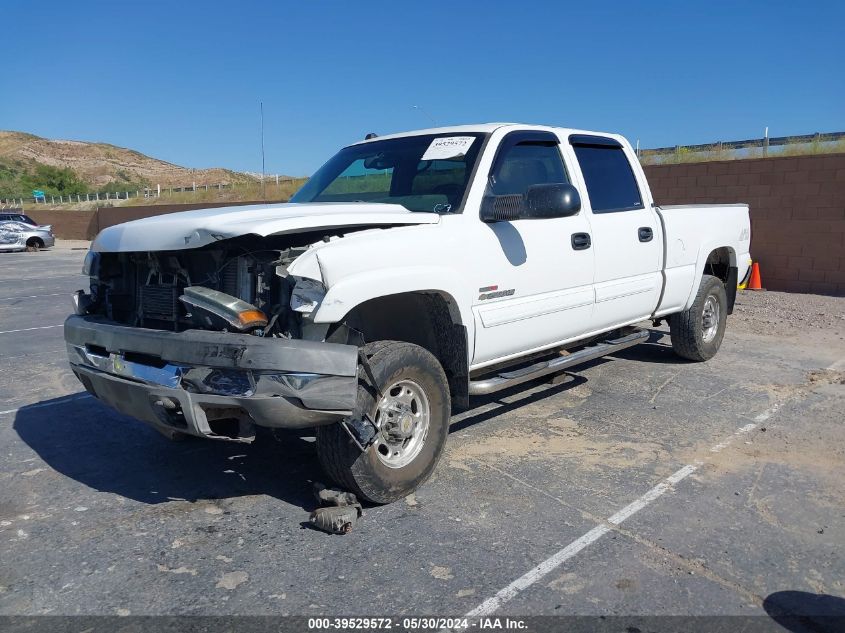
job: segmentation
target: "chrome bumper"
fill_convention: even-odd
[[[357,348],[352,346],[283,339],[266,339],[248,335],[194,330],[178,333],[127,327],[89,316],[70,316],[65,323],[65,335],[70,363],[75,374],[90,393],[121,412],[158,426],[194,435],[227,439],[249,439],[252,425],[282,428],[303,428],[336,422],[352,414],[357,396]]]

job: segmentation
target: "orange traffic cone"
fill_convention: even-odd
[[[761,277],[758,263],[754,262],[752,265],[751,275],[746,289],[753,290],[763,290],[761,283]]]

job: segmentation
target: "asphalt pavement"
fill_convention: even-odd
[[[838,606],[845,594],[845,467],[845,344],[841,324],[815,333],[810,340],[731,328],[731,317],[722,350],[709,363],[693,364],[674,357],[665,327],[654,329],[649,342],[584,366],[558,380],[536,383],[473,401],[471,410],[455,414],[446,452],[432,479],[416,494],[392,505],[368,508],[351,533],[336,537],[308,527],[314,481],[323,481],[311,436],[260,437],[252,446],[206,440],[170,442],[155,431],[88,398],[67,367],[61,324],[70,310],[70,294],[87,283],[79,273],[85,251],[65,249],[0,256],[0,615],[143,614],[452,615],[763,615],[788,591],[812,601],[827,596]],[[783,609],[803,610],[800,600]]]

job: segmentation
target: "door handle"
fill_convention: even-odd
[[[653,238],[653,231],[651,227],[640,227],[638,230],[638,237],[640,242],[650,242]]]
[[[573,233],[571,236],[571,245],[574,250],[584,250],[590,248],[591,244],[591,236],[587,233]]]

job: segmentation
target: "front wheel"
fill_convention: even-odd
[[[377,386],[372,385],[363,371],[359,371],[358,400],[354,416],[361,420],[366,413],[379,429],[374,441],[363,453],[354,443],[341,425],[335,424],[317,428],[317,453],[323,469],[338,484],[351,490],[364,499],[374,503],[389,503],[408,495],[424,483],[431,475],[442,453],[448,432],[450,413],[450,396],[448,382],[441,365],[431,353],[419,346],[398,341],[380,341],[364,346],[363,351],[367,357]]]
[[[670,333],[673,350],[681,357],[694,361],[706,361],[713,357],[719,349],[725,333],[727,314],[727,297],[723,282],[714,276],[703,275],[695,300],[690,308],[683,312],[671,315],[669,319]]]

